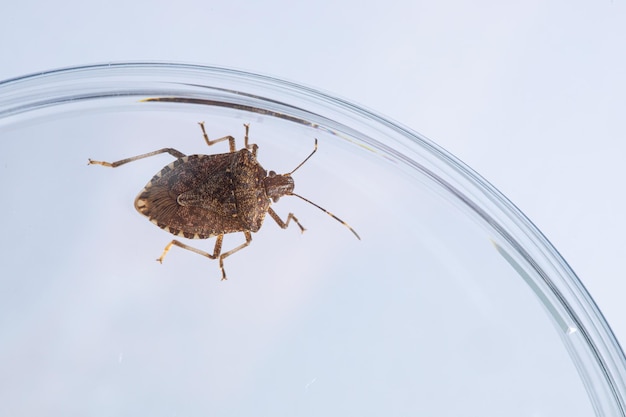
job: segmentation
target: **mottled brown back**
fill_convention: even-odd
[[[203,239],[218,235],[248,230],[254,232],[259,230],[270,203],[263,186],[262,182],[266,172],[247,149],[243,149],[238,152],[212,155],[192,155],[178,159],[164,168],[152,178],[135,200],[135,208],[163,229],[180,236]]]

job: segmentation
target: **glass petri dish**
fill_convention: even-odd
[[[0,82],[0,182],[4,195],[0,209],[5,236],[0,245],[0,406],[1,415],[89,415],[340,416],[421,415],[454,416],[624,415],[624,355],[599,310],[566,262],[527,218],[484,179],[428,139],[366,109],[315,90],[266,76],[213,67],[164,63],[123,63],[62,69]],[[227,142],[207,146],[197,122],[202,120],[211,139],[232,134],[239,149],[243,146],[244,122],[250,125],[250,141],[258,145],[258,161],[266,169],[288,174],[318,145],[317,153],[293,174],[296,192],[344,219],[359,233],[361,241],[339,222],[298,198],[286,196],[271,206],[284,221],[292,212],[307,230],[303,235],[293,223],[284,231],[268,216],[249,246],[224,260],[229,280],[222,282],[217,262],[174,246],[162,264],[154,261],[173,237],[133,210],[133,199],[156,172],[175,159],[166,153],[111,169],[87,164],[88,158],[113,161],[164,148],[174,148],[185,154],[227,153]],[[224,236],[224,251],[246,241],[241,232]],[[212,253],[215,239],[184,242]]]

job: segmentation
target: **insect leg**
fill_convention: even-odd
[[[229,151],[232,153],[236,152],[235,138],[231,136],[225,136],[221,138],[210,140],[205,130],[204,123],[205,122],[199,122],[203,135],[204,138],[208,146],[227,140],[229,141]]]
[[[175,239],[170,242],[164,249],[161,255],[157,260],[158,262],[162,263],[164,258],[169,251],[173,246],[177,246],[214,260],[220,258],[220,268],[222,272],[222,280],[226,280],[226,275],[223,266],[223,261],[221,256],[220,256],[223,238],[223,234],[217,236],[214,248],[213,254],[206,252],[191,246],[185,244]],[[229,254],[233,251],[231,251],[226,254]]]
[[[256,157],[258,148],[258,145],[254,144],[249,144],[249,124],[244,124],[245,130],[244,142],[246,149],[250,150],[254,157]]]
[[[136,156],[124,159],[117,161],[111,163],[103,161],[98,161],[89,159],[88,165],[95,164],[114,168],[125,164],[131,162],[142,159],[157,155],[163,153],[168,153],[176,158],[181,158],[186,156],[186,155],[173,148],[164,148],[159,150]]]
[[[226,280],[226,276],[224,271],[223,262],[224,258],[225,258],[238,251],[248,246],[252,240],[250,231],[244,231],[245,239],[246,237],[246,242],[245,242],[237,247],[226,252],[221,254],[219,257],[220,267],[222,271],[222,280]]]
[[[282,229],[286,229],[288,226],[291,220],[295,220],[293,221],[298,225],[302,233],[306,230],[299,222],[297,218],[292,214],[294,213],[289,213],[286,222],[282,220],[274,210],[270,207],[269,209],[268,207],[268,212],[270,215],[274,220]]]

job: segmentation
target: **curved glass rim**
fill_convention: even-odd
[[[122,62],[63,68],[17,77],[0,82],[0,125],[18,115],[63,104],[108,98],[132,97],[147,101],[177,101],[230,107],[284,118],[309,125],[311,120],[341,121],[344,125],[358,130],[359,126],[367,126],[394,140],[394,149],[380,143],[371,143],[373,147],[389,152],[423,173],[477,215],[510,245],[511,251],[494,243],[499,253],[520,275],[535,292],[564,334],[579,332],[586,345],[577,345],[564,338],[566,346],[577,367],[598,414],[626,415],[626,386],[622,375],[626,375],[626,359],[620,345],[598,307],[569,265],[540,231],[522,212],[487,181],[462,162],[427,138],[398,123],[350,102],[312,88],[264,75],[221,67],[165,62]],[[261,99],[267,107],[250,107],[245,100],[237,102],[237,97]],[[417,151],[426,156],[425,161],[415,162],[404,153]],[[290,102],[272,100],[272,92],[279,90]],[[610,413],[600,398],[614,402]],[[539,280],[525,272],[525,268],[532,268]],[[604,391],[600,393],[598,384],[603,382]],[[216,100],[222,94],[225,100]]]

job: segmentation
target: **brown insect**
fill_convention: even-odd
[[[165,167],[153,177],[135,199],[135,208],[157,226],[177,236],[193,239],[217,238],[212,254],[174,240],[167,244],[157,261],[161,262],[173,245],[189,250],[211,259],[219,259],[219,266],[225,281],[224,259],[249,245],[252,239],[251,232],[259,231],[267,212],[281,228],[286,229],[292,219],[302,232],[306,231],[292,212],[284,222],[270,206],[283,196],[290,195],[296,196],[320,209],[344,225],[360,240],[359,236],[352,227],[325,209],[303,197],[294,193],[294,181],[291,175],[305,163],[317,150],[317,138],[313,152],[288,174],[277,174],[273,171],[266,171],[256,159],[258,146],[248,142],[249,125],[245,124],[245,147],[236,152],[235,138],[230,135],[210,141],[203,124],[199,122],[204,139],[208,146],[227,140],[229,144],[229,153],[208,155],[186,155],[173,148],[166,148],[110,163],[88,159],[90,164],[96,164],[114,168],[138,160],[164,153],[168,153],[178,159]],[[246,242],[222,254],[222,243],[224,234],[243,232]]]

